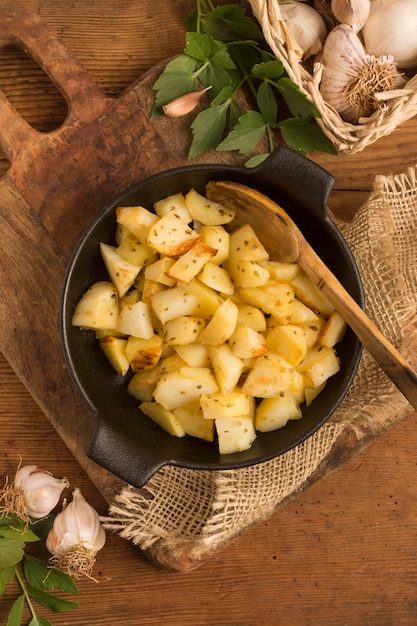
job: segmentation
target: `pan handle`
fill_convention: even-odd
[[[308,206],[321,220],[325,214],[329,195],[335,180],[331,174],[308,158],[283,145],[277,147],[263,163],[249,171],[265,185],[263,189],[267,188],[269,181],[274,180],[274,186],[278,185],[290,202],[295,202],[303,206]]]
[[[100,415],[96,415],[96,427],[87,448],[86,453],[89,458],[115,475],[121,477],[128,483],[138,488],[143,487],[156,472],[163,466],[173,462],[161,458],[157,451],[150,446],[143,446],[138,450],[137,440],[127,428],[124,432],[123,426],[119,421],[117,427]]]
[[[0,17],[0,39],[9,41],[21,47],[42,68],[66,99],[68,107],[68,115],[63,127],[75,119],[86,122],[96,118],[98,114],[102,111],[107,98],[91,78],[76,58],[53,31],[51,31],[38,15],[7,12]],[[29,141],[39,135],[20,115],[10,103],[4,94],[0,90],[0,144],[9,158],[13,156],[13,150],[18,148],[22,141]]]

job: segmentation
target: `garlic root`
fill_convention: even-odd
[[[349,103],[356,113],[354,118],[371,115],[378,107],[379,101],[375,98],[375,94],[392,90],[398,75],[395,65],[389,57],[383,58],[371,58],[359,70],[357,76],[348,83],[345,90],[345,94]]]
[[[35,465],[26,465],[21,468],[19,463],[19,467],[11,484],[7,480],[4,486],[0,491],[0,501],[3,501],[2,510],[2,515],[16,515],[29,524],[30,518],[40,519],[46,516],[55,508],[59,501],[62,491],[70,485],[66,478],[58,479],[48,472]]]
[[[15,487],[14,484],[9,484],[7,480],[0,494],[0,499],[2,502],[2,508],[1,517],[6,516],[6,517],[15,515],[21,518],[24,522],[29,523],[30,519],[27,506],[25,492],[21,487]]]
[[[323,69],[320,91],[324,100],[336,110],[346,122],[357,123],[361,117],[370,115],[382,105],[380,98],[375,98],[375,94],[403,87],[405,83],[404,79],[391,56],[385,56],[377,57],[367,54],[359,38],[350,26],[341,24],[334,28],[328,36],[324,44],[322,57]]]
[[[92,575],[93,569],[96,562],[96,551],[81,545],[76,545],[67,549],[64,553],[52,556],[49,560],[54,568],[67,574],[73,578],[78,579],[84,576],[95,581],[97,580]]]

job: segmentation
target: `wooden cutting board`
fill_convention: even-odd
[[[76,458],[110,504],[125,483],[88,459],[85,451],[94,427],[94,417],[79,398],[65,368],[60,343],[58,324],[60,293],[68,259],[83,229],[103,207],[141,179],[159,171],[186,164],[190,138],[189,119],[150,118],[154,95],[152,85],[162,68],[155,68],[115,98],[105,97],[71,53],[37,16],[5,14],[0,19],[0,37],[19,44],[46,72],[68,101],[68,115],[63,125],[53,132],[41,134],[28,126],[0,91],[0,145],[12,164],[9,171],[0,181],[0,226],[2,237],[0,284],[0,349],[29,390]],[[359,435],[345,430],[330,459],[311,480],[315,480],[337,467],[378,434],[370,430]],[[196,562],[175,563],[165,551],[160,553],[157,546],[147,555],[156,563],[185,571],[195,566]],[[201,158],[202,162],[241,163],[238,156],[214,152]]]
[[[10,169],[0,181],[0,225],[2,236],[0,287],[2,295],[0,307],[0,349],[47,415],[65,442],[110,503],[123,483],[85,457],[85,449],[94,426],[94,419],[77,395],[64,366],[57,322],[61,289],[68,259],[82,231],[101,209],[138,181],[157,172],[186,164],[190,140],[189,119],[150,118],[154,97],[152,86],[163,67],[155,68],[115,98],[106,98],[64,44],[36,15],[4,14],[0,21],[0,37],[18,44],[41,66],[65,97],[68,104],[68,115],[63,125],[53,132],[40,133],[29,126],[0,91],[0,144],[11,163]],[[239,158],[215,152],[205,157],[205,162],[240,163]]]

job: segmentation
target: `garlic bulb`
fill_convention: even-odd
[[[52,474],[43,470],[35,465],[27,465],[18,469],[11,485],[6,485],[0,495],[0,499],[4,500],[4,511],[8,514],[14,514],[27,521],[31,518],[39,519],[48,515],[57,506],[62,492],[69,484],[66,478],[59,479],[55,478]]]
[[[353,27],[354,31],[357,32],[362,28],[369,15],[371,2],[368,0],[331,0],[331,10],[338,21],[343,24],[347,24]]]
[[[323,99],[335,109],[345,121],[357,123],[361,117],[371,115],[379,106],[375,94],[403,87],[406,82],[397,69],[392,57],[377,57],[367,54],[359,38],[349,25],[339,24],[329,34],[324,44],[322,59],[323,69],[320,90]]]
[[[287,3],[280,4],[280,10],[282,18],[290,34],[301,49],[303,54],[302,58],[306,59],[320,51],[327,32],[326,26],[324,21],[319,13],[309,5],[294,1]]]
[[[380,55],[391,55],[399,67],[404,69],[417,66],[417,0],[372,0],[370,13],[362,32],[365,49],[369,54]]]
[[[170,117],[181,117],[191,112],[197,105],[203,94],[209,90],[212,87],[210,86],[202,90],[188,93],[173,100],[168,103],[162,107],[165,114]]]
[[[51,560],[58,568],[75,577],[83,575],[91,576],[96,554],[104,545],[106,540],[105,532],[98,514],[92,506],[87,503],[80,490],[76,488],[73,492],[73,499],[69,505],[64,505],[62,512],[57,515],[54,521],[53,526],[47,537],[46,547],[53,556]]]

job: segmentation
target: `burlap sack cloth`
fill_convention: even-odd
[[[275,459],[247,469],[209,472],[164,467],[140,490],[130,487],[124,490],[110,508],[110,517],[103,519],[105,527],[138,545],[142,550],[150,550],[158,542],[158,549],[167,551],[176,559],[186,558],[203,561],[251,526],[266,519],[320,476],[341,441],[348,441],[352,456],[363,440],[372,438],[405,416],[412,408],[369,356],[366,352],[362,357],[353,385],[338,410],[320,430],[304,443]],[[337,222],[355,257],[363,281],[368,315],[413,365],[417,365],[417,175],[414,167],[400,176],[377,176],[370,199],[359,211],[351,223]],[[338,450],[338,458],[343,457],[343,451]]]

